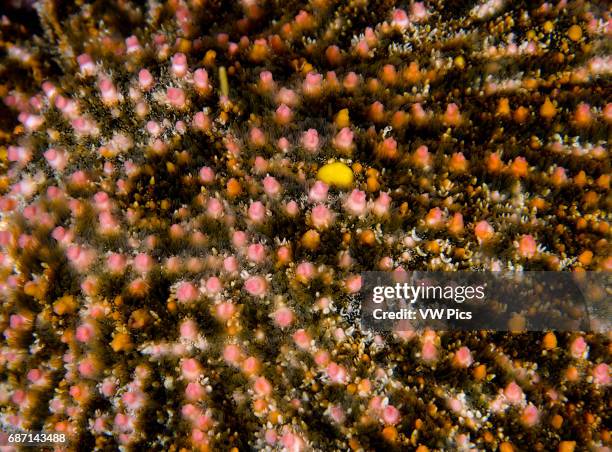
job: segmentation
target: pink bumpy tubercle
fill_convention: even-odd
[[[366,197],[365,192],[355,189],[347,196],[344,206],[346,211],[351,215],[356,216],[360,216],[366,213]]]
[[[249,294],[253,296],[260,297],[266,294],[268,286],[267,281],[263,277],[259,276],[252,276],[246,280],[244,285],[245,289]]]
[[[180,78],[184,77],[187,74],[188,68],[186,55],[182,53],[177,53],[172,57],[171,62],[171,69],[174,76]]]
[[[290,327],[294,320],[294,315],[290,308],[282,307],[277,310],[273,315],[274,321],[277,326],[284,329]]]
[[[255,223],[261,223],[264,221],[266,213],[266,209],[264,205],[260,201],[252,202],[249,207],[247,212],[249,219]]]
[[[176,291],[176,297],[179,302],[187,303],[195,301],[199,296],[199,292],[197,288],[193,284],[189,282],[183,282],[179,284],[179,285]]]

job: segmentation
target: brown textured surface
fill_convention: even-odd
[[[610,125],[612,121],[610,78],[610,11],[597,2],[530,3],[490,2],[501,6],[491,11],[462,2],[408,4],[385,1],[309,2],[174,2],[149,9],[134,2],[37,2],[38,23],[29,9],[10,9],[0,25],[0,280],[2,341],[0,355],[0,424],[24,429],[66,430],[76,450],[116,449],[119,443],[136,450],[303,448],[316,450],[381,449],[453,450],[471,445],[486,450],[569,450],[609,448],[609,336],[588,334],[435,333],[380,337],[361,331],[342,314],[363,270],[541,269],[567,271],[610,271]],[[317,171],[329,161],[341,161],[355,173],[351,187],[333,188],[319,200],[312,200]],[[189,71],[172,70],[172,57],[184,53]],[[230,96],[221,95],[220,67],[227,69]],[[210,85],[194,83],[195,69],[205,69]],[[144,90],[138,75],[145,68],[155,81]],[[138,38],[140,50],[127,53],[131,34]],[[92,59],[91,73],[82,67],[84,53]]]

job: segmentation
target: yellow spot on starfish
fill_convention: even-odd
[[[582,31],[581,27],[577,25],[572,25],[569,29],[567,34],[570,39],[575,42],[579,41],[582,36]]]
[[[543,26],[544,31],[547,33],[551,33],[554,29],[554,24],[550,21],[546,21]]]
[[[540,115],[546,119],[550,119],[553,118],[556,114],[556,109],[554,105],[550,100],[548,97],[547,97],[543,105],[541,106],[540,111]]]
[[[222,95],[227,97],[229,94],[229,86],[226,68],[222,65],[219,69],[220,89]]]
[[[346,164],[339,162],[334,162],[325,165],[318,170],[317,179],[324,182],[329,185],[344,188],[350,188],[352,185],[354,176],[352,171]]]
[[[345,108],[345,109],[340,110],[336,116],[335,121],[336,125],[340,128],[347,127],[350,125],[349,112],[349,110]]]

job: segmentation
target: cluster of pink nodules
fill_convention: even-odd
[[[99,128],[96,122],[92,119],[79,113],[80,109],[78,102],[61,95],[56,87],[50,82],[46,81],[42,85],[42,91],[47,98],[64,116],[71,124],[77,136],[96,136],[99,132]],[[109,77],[99,72],[99,68],[88,54],[81,54],[77,58],[81,73],[86,76],[98,75],[98,92],[103,103],[108,107],[113,107],[124,100],[123,96],[118,88]],[[206,70],[202,68],[198,68],[191,74],[188,67],[187,57],[181,53],[177,53],[171,59],[171,73],[175,78],[193,86],[196,92],[202,95],[208,95],[212,89]],[[44,122],[44,116],[35,114],[31,110],[41,111],[43,103],[37,96],[33,97],[29,103],[19,101],[19,97],[14,94],[5,97],[5,104],[20,109],[19,119],[28,130],[38,130]],[[169,87],[164,94],[168,107],[179,109],[184,109],[188,102],[187,95],[184,89],[180,87]],[[138,72],[136,86],[143,92],[151,91],[156,81],[150,72],[143,68]],[[149,110],[147,104],[137,92],[130,88],[130,98],[136,102],[136,112],[139,117],[144,117]],[[142,49],[137,39],[133,36],[126,39],[128,54],[137,53]],[[209,130],[209,125],[202,114],[194,116],[194,128],[202,130]],[[22,161],[26,156],[20,156],[18,161]]]

